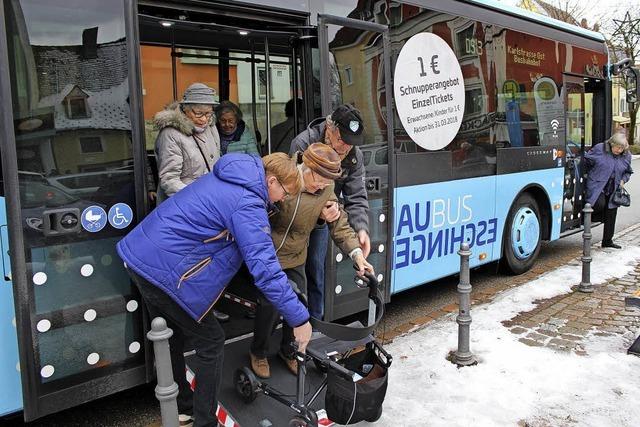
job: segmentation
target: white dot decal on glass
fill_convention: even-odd
[[[20,371],[20,365],[19,361],[16,365],[16,369],[19,373]]]
[[[572,214],[570,217],[571,221],[572,220],[574,219],[574,215]]]
[[[40,372],[40,373],[43,378],[47,378],[51,377],[54,373],[55,372],[55,368],[51,365],[47,365],[43,367],[42,368]]]
[[[98,362],[100,358],[99,354],[94,352],[94,353],[89,354],[86,360],[89,365],[94,365]]]
[[[335,288],[335,292],[336,294],[340,294],[342,291],[342,287],[341,285],[337,285]]]
[[[42,333],[47,332],[51,327],[51,323],[50,321],[46,319],[41,319],[37,324],[37,330]]]
[[[343,259],[343,255],[342,253],[338,253],[336,256],[336,262],[341,262]]]
[[[583,183],[583,178],[580,178],[580,183]]]
[[[81,268],[81,270],[80,271],[82,276],[87,277],[91,276],[92,275],[94,271],[94,267],[90,264],[84,264]]]
[[[39,286],[42,285],[47,282],[47,277],[46,273],[42,272],[38,272],[33,275],[33,282],[34,284]]]
[[[386,219],[386,218],[385,214],[380,214],[379,217],[379,222],[381,222],[381,223],[385,221]]]
[[[563,219],[565,222],[567,219],[567,218],[565,215]]]
[[[132,353],[136,353],[140,350],[141,346],[139,342],[135,341],[129,345],[129,352]]]
[[[574,184],[576,183],[576,179],[574,178],[572,181],[573,185]]]
[[[97,316],[97,312],[93,309],[88,309],[90,310],[85,311],[84,315],[84,319],[88,322],[94,321]]]
[[[378,247],[378,252],[380,253],[384,252],[385,248],[384,244],[380,244]]]
[[[102,265],[107,266],[111,265],[113,260],[112,256],[107,254],[106,254],[101,257],[101,261]]]
[[[581,217],[581,213],[578,213],[577,217],[580,218]]]
[[[579,198],[580,202],[582,199],[582,195],[580,195]]]
[[[378,274],[377,278],[378,282],[382,282],[384,277],[383,276],[382,274]]]
[[[138,306],[138,302],[135,300],[131,300],[127,302],[126,307],[126,308],[128,312],[133,312],[137,310]]]

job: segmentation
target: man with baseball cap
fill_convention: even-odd
[[[363,153],[358,147],[364,144],[364,127],[361,113],[353,106],[345,104],[338,107],[327,118],[320,118],[311,122],[306,130],[299,134],[291,143],[290,154],[305,151],[308,146],[316,142],[322,142],[332,147],[341,158],[342,176],[335,180],[335,195],[342,199],[348,218],[348,222],[356,233],[365,258],[369,255],[370,247],[368,220],[368,202],[364,179],[365,170]],[[307,285],[310,315],[321,320],[324,312],[325,263],[329,234],[326,224],[315,228],[310,237],[306,267]],[[340,215],[339,204],[329,201],[323,210],[323,217],[329,222],[335,221]]]

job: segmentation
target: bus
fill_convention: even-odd
[[[338,104],[349,103],[361,110],[366,131],[365,160],[372,262],[388,302],[392,295],[455,273],[459,264],[457,251],[462,241],[470,242],[472,267],[501,260],[514,274],[531,268],[543,242],[580,229],[584,189],[583,153],[588,147],[605,139],[611,134],[611,71],[605,40],[600,34],[488,0],[422,0],[260,1],[254,2],[194,0],[0,0],[0,92],[2,191],[0,235],[3,281],[0,287],[1,374],[0,415],[23,411],[26,422],[153,380],[152,350],[145,338],[149,318],[115,251],[115,243],[153,208],[147,172],[155,170],[153,116],[197,80],[215,88],[221,99],[237,103],[263,154],[275,149],[274,128],[282,124],[291,136],[303,131],[312,119],[328,115]],[[328,246],[325,308],[326,320],[340,319],[367,308],[366,292],[356,287],[348,258],[333,245]],[[252,290],[240,278],[218,308],[232,317],[224,326],[231,347],[245,346],[252,327],[251,312]],[[222,388],[221,403],[232,409],[238,407]],[[293,118],[285,115],[285,105],[294,99]],[[228,363],[247,358],[240,353]]]

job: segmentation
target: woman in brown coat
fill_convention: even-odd
[[[287,199],[279,204],[280,212],[271,217],[272,237],[281,267],[290,280],[297,286],[299,292],[306,293],[306,284],[305,267],[308,243],[311,232],[319,222],[326,221],[332,238],[341,250],[350,256],[360,275],[366,270],[373,272],[373,268],[365,259],[356,233],[349,224],[346,212],[339,206],[334,190],[333,180],[341,176],[340,156],[329,146],[321,143],[313,143],[302,153],[295,153],[302,162],[299,167],[303,180],[303,190],[297,196]],[[278,318],[278,314],[271,304],[263,298],[259,298],[255,321],[254,334],[250,355],[252,370],[261,378],[270,378],[270,368],[267,360],[268,342]],[[294,356],[292,329],[283,324],[281,348],[278,354],[285,362],[291,372],[296,373],[297,365]]]

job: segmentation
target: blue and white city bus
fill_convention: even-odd
[[[0,0],[0,153],[2,157],[1,251],[3,272],[0,287],[0,392],[0,415],[23,411],[27,422],[153,380],[151,351],[143,336],[149,320],[115,250],[115,243],[154,207],[147,195],[155,169],[153,115],[196,80],[216,88],[221,100],[230,99],[239,105],[264,154],[276,149],[281,140],[302,131],[313,118],[329,114],[336,105],[349,102],[362,111],[366,130],[364,154],[373,263],[387,297],[457,272],[457,251],[463,240],[471,243],[471,267],[500,260],[514,273],[524,272],[534,264],[542,240],[553,240],[580,227],[584,178],[581,161],[585,147],[603,140],[611,133],[610,76],[605,39],[599,34],[491,1],[359,0],[300,1],[266,0],[255,2],[192,0]],[[339,319],[367,308],[366,292],[357,288],[347,258],[332,244],[327,251],[326,320]],[[219,309],[232,316],[225,328],[237,357],[226,357],[227,363],[243,364],[252,321],[245,316],[253,296],[247,285],[228,288],[244,306],[224,298]],[[226,389],[222,390],[221,403],[234,414],[278,418],[277,408],[242,409]],[[292,117],[285,116],[285,103],[295,98]]]

